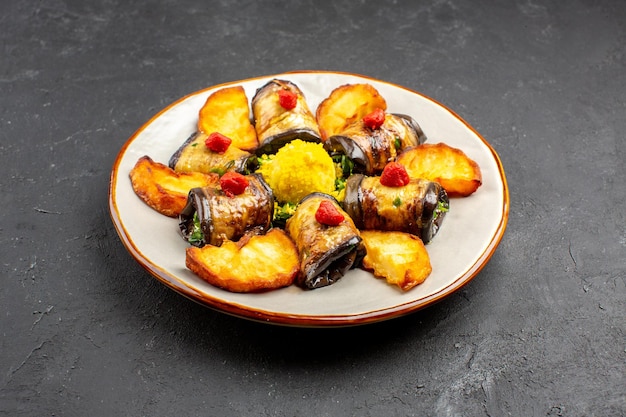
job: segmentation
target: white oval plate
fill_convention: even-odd
[[[118,234],[131,255],[157,279],[172,289],[206,306],[240,317],[283,325],[328,327],[366,324],[404,315],[435,303],[468,283],[482,268],[493,254],[504,233],[508,217],[509,197],[504,170],[494,149],[470,126],[452,111],[436,101],[403,87],[355,74],[331,72],[303,71],[266,76],[219,85],[190,94],[162,110],[137,131],[123,146],[112,168],[109,196],[110,213]],[[304,290],[294,286],[259,294],[241,294],[228,292],[212,286],[191,273],[185,266],[185,249],[188,245],[180,236],[177,219],[165,217],[147,206],[134,193],[129,180],[129,172],[141,156],[148,155],[154,160],[167,164],[170,157],[195,129],[199,110],[212,92],[229,85],[243,85],[249,100],[253,97],[256,90],[272,78],[289,79],[301,88],[312,111],[338,86],[350,83],[371,83],[387,101],[389,112],[408,114],[416,119],[428,137],[428,143],[444,142],[463,151],[480,165],[483,178],[483,185],[470,197],[451,199],[450,209],[437,236],[427,246],[433,270],[425,282],[405,293],[368,273],[358,269],[352,270],[334,285],[314,290]]]

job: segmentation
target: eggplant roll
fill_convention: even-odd
[[[364,253],[361,237],[351,218],[344,211],[332,196],[321,193],[312,193],[302,199],[292,217],[287,220],[286,231],[294,241],[298,250],[300,259],[300,272],[295,282],[300,286],[307,289],[315,289],[335,283],[351,268],[357,265]],[[344,219],[338,226],[329,226],[319,223],[316,219],[316,212],[323,200],[330,200],[340,213],[344,215]]]
[[[377,175],[381,173],[387,163],[394,160],[403,149],[421,144],[426,141],[426,137],[418,123],[411,117],[407,115],[387,113],[384,122],[378,129],[369,129],[362,120],[355,121],[342,132],[327,139],[324,144],[325,149],[333,156],[338,155],[345,155],[354,162],[354,172],[369,175]]]
[[[193,245],[201,247],[207,244],[219,246],[226,240],[237,241],[246,233],[254,229],[262,233],[270,229],[274,208],[274,199],[272,191],[260,174],[252,174],[247,176],[248,186],[242,194],[231,196],[227,196],[218,185],[194,188],[189,192],[186,206],[179,215],[179,225],[184,239]]]
[[[188,172],[217,173],[221,174],[232,170],[244,174],[249,171],[253,171],[256,167],[256,156],[231,145],[224,153],[220,153],[212,151],[206,147],[205,142],[208,137],[204,132],[197,131],[188,138],[171,157],[168,164],[170,168],[178,172]]]
[[[413,234],[421,238],[424,243],[428,243],[436,235],[449,208],[449,199],[446,192],[440,184],[422,179],[412,178],[407,185],[399,187],[390,187],[382,185],[379,177],[366,176],[362,174],[353,174],[347,180],[343,207],[353,220],[359,229],[366,230],[400,231]]]
[[[252,111],[259,144],[256,155],[272,154],[285,144],[295,139],[314,142],[321,142],[319,130],[315,116],[310,110],[302,92],[296,85],[289,81],[274,79],[257,90],[251,102]],[[281,90],[288,90],[296,94],[297,99],[295,108],[288,110],[281,106],[278,92]]]

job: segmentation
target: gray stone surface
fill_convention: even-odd
[[[216,1],[26,0],[0,3],[0,318],[0,415],[13,416],[471,416],[624,416],[626,412],[626,144],[626,9],[622,1],[465,1],[406,2]],[[498,151],[506,171],[512,197],[507,232],[491,261],[468,286],[426,310],[383,323],[347,329],[297,329],[257,324],[210,310],[167,289],[148,274],[127,254],[113,227],[108,212],[108,182],[112,164],[123,143],[154,113],[185,94],[219,83],[295,69],[340,70],[368,75],[415,89],[447,105],[477,129]]]

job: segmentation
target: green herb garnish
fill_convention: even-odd
[[[276,226],[284,226],[287,220],[295,213],[298,204],[289,203],[285,203],[281,205],[275,202],[274,208],[273,223]]]
[[[393,201],[393,206],[397,208],[398,207],[402,204],[402,201],[400,197],[396,197]]]
[[[441,201],[439,201],[436,208],[433,212],[433,219],[437,219],[440,215],[449,211],[449,202]]]
[[[212,173],[217,173],[220,177],[228,171],[235,166],[235,160],[230,160],[232,161],[228,161],[225,165],[218,167],[213,168],[209,171]]]
[[[265,164],[272,162],[272,158],[268,155],[267,154],[263,154],[263,155],[257,158],[256,162],[257,162],[259,167],[264,165]]]
[[[194,244],[202,243],[204,240],[204,235],[202,231],[201,225],[197,212],[194,213],[193,222],[193,229],[191,234],[189,235],[188,240],[189,243]]]
[[[346,183],[346,179],[342,178],[336,178],[335,181],[335,190],[338,191],[345,189]]]
[[[347,178],[352,174],[354,167],[354,162],[349,158],[345,155],[333,155],[332,158],[334,162],[338,165],[342,174],[342,178]]]

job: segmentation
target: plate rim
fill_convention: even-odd
[[[504,235],[508,222],[510,202],[509,190],[503,165],[499,156],[489,142],[466,121],[446,105],[413,89],[369,76],[350,72],[319,70],[296,70],[273,74],[264,75],[216,84],[187,94],[172,102],[157,112],[145,122],[125,141],[115,158],[111,171],[109,183],[109,214],[118,235],[129,254],[151,275],[164,285],[191,300],[217,311],[241,318],[264,323],[300,327],[344,327],[369,324],[407,315],[435,304],[459,290],[473,280],[486,265],[494,254]],[[352,76],[401,89],[417,95],[439,106],[460,122],[475,135],[489,151],[497,167],[502,184],[502,210],[497,227],[485,249],[465,271],[454,280],[438,291],[421,298],[390,307],[353,314],[323,315],[297,314],[281,312],[274,312],[223,300],[197,291],[176,277],[166,272],[154,261],[143,255],[124,226],[120,216],[115,193],[119,176],[119,167],[128,148],[142,132],[163,114],[189,98],[203,93],[207,91],[268,78],[289,76],[296,74],[314,74]]]

